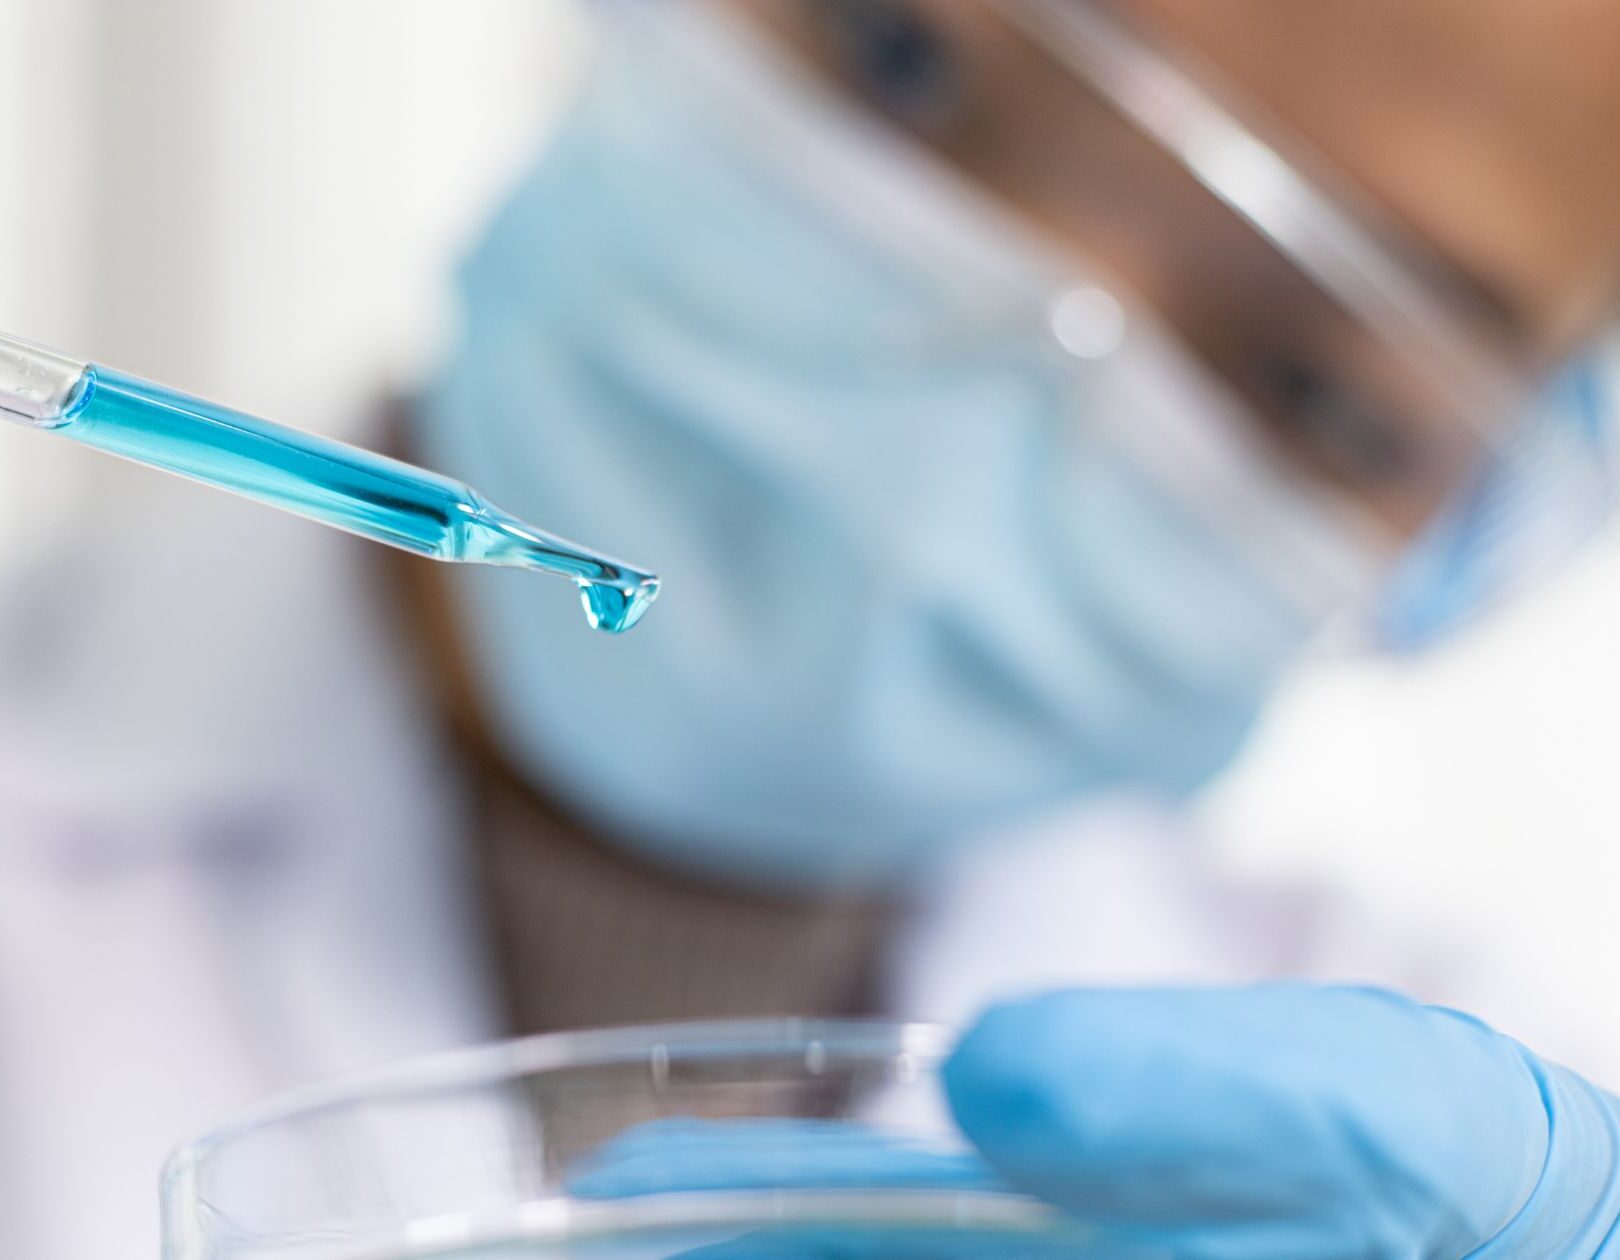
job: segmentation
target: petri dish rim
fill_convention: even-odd
[[[514,1078],[595,1065],[622,1064],[665,1054],[673,1061],[819,1051],[837,1056],[909,1061],[920,1071],[941,1066],[956,1040],[948,1028],[923,1022],[864,1019],[832,1020],[783,1018],[682,1022],[549,1033],[418,1057],[393,1065],[346,1074],[278,1095],[182,1144],[165,1161],[160,1178],[162,1200],[169,1207],[201,1166],[237,1139],[334,1108],[416,1094],[475,1087]]]

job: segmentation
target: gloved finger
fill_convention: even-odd
[[[1050,996],[993,1011],[963,1041],[945,1073],[957,1120],[998,1172],[1012,1182],[1086,1218],[1189,1260],[1313,1260],[1318,1257],[1465,1257],[1502,1233],[1536,1191],[1549,1155],[1549,1117],[1533,1059],[1517,1044],[1464,1017],[1380,992],[1287,985],[1243,990],[1077,992]]]

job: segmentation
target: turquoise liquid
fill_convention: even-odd
[[[481,563],[531,569],[570,578],[578,587],[591,626],[615,634],[634,626],[658,595],[658,578],[549,535],[485,502],[469,486],[413,466],[223,407],[98,366],[90,368],[80,394],[57,432],[84,444],[205,483],[410,552],[440,560]]]
[[[402,1253],[400,1257],[372,1256],[365,1260],[492,1260],[1105,1260],[1163,1260],[1163,1254],[1107,1247],[1082,1230],[1033,1231],[987,1226],[942,1225],[923,1225],[786,1227],[765,1225],[755,1229],[693,1226],[646,1229],[552,1239],[533,1238],[446,1251]]]

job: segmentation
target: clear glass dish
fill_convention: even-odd
[[[1084,1233],[1036,1202],[1003,1189],[975,1160],[946,1118],[937,1076],[950,1044],[945,1031],[915,1024],[770,1021],[682,1025],[547,1036],[438,1058],[305,1092],[256,1111],[177,1152],[164,1173],[164,1260],[563,1260],[663,1260],[667,1257],[1046,1257],[1090,1254]]]

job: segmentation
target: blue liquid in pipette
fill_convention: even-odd
[[[463,483],[378,455],[270,422],[98,366],[89,369],[81,393],[57,433],[90,446],[188,477],[431,558],[534,569],[568,577],[578,586],[591,626],[614,634],[634,627],[658,595],[658,579],[539,530],[489,504]]]

